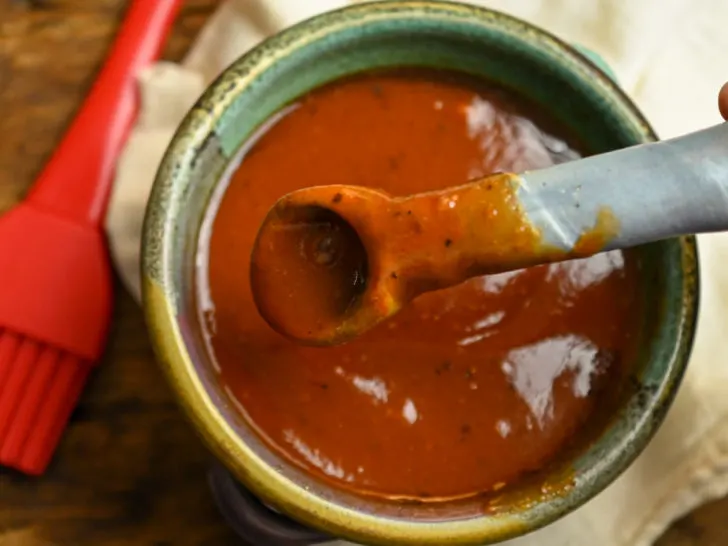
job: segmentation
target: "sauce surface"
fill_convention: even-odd
[[[584,259],[472,279],[457,286],[421,295],[395,316],[348,344],[325,349],[300,346],[273,331],[257,313],[250,288],[250,255],[258,227],[273,204],[284,194],[307,186],[345,183],[380,188],[395,196],[433,190],[498,171],[520,172],[580,156],[522,104],[486,84],[439,72],[409,71],[362,75],[315,90],[283,113],[249,149],[221,199],[210,207],[211,237],[201,239],[200,303],[223,384],[264,439],[290,461],[339,486],[369,494],[426,499],[457,498],[499,488],[548,463],[576,435],[599,403],[616,392],[628,360],[639,302],[636,263],[624,252],[608,252]]]

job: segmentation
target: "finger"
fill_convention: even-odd
[[[725,83],[721,89],[719,93],[719,97],[718,101],[719,107],[720,112],[724,119],[728,120],[728,83]]]

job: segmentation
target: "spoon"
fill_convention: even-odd
[[[251,257],[251,285],[256,306],[264,319],[277,331],[303,344],[324,346],[342,343],[359,336],[402,309],[410,300],[425,292],[449,287],[473,277],[586,256],[613,249],[621,249],[681,235],[728,230],[728,124],[722,124],[675,139],[636,146],[519,174],[495,174],[461,186],[396,198],[380,190],[348,185],[313,186],[285,195],[272,207],[260,227]]]

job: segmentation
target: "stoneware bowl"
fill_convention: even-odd
[[[691,238],[675,239],[640,248],[646,325],[639,335],[639,349],[633,359],[633,371],[618,403],[605,418],[591,422],[587,439],[552,463],[543,473],[490,496],[450,505],[394,504],[343,493],[311,477],[267,448],[240,416],[218,384],[203,342],[194,293],[196,247],[204,211],[215,187],[234,168],[246,139],[270,116],[308,90],[349,74],[380,67],[422,66],[452,69],[481,76],[526,97],[574,132],[590,154],[656,139],[653,131],[637,109],[603,70],[573,47],[528,24],[496,12],[464,5],[429,0],[362,4],[316,17],[274,36],[238,60],[213,83],[183,121],[163,160],[148,205],[143,244],[143,279],[144,305],[155,350],[183,408],[214,454],[244,486],[269,505],[314,529],[367,544],[452,545],[493,543],[537,529],[580,506],[614,480],[644,448],[661,421],[674,396],[689,357],[695,323],[698,292],[695,241]]]

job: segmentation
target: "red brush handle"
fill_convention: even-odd
[[[31,203],[47,210],[51,210],[74,221],[98,226],[104,217],[113,177],[114,166],[135,117],[139,99],[136,83],[139,70],[149,65],[158,55],[181,4],[181,0],[132,0],[131,5],[101,72],[76,117],[28,196]]]

